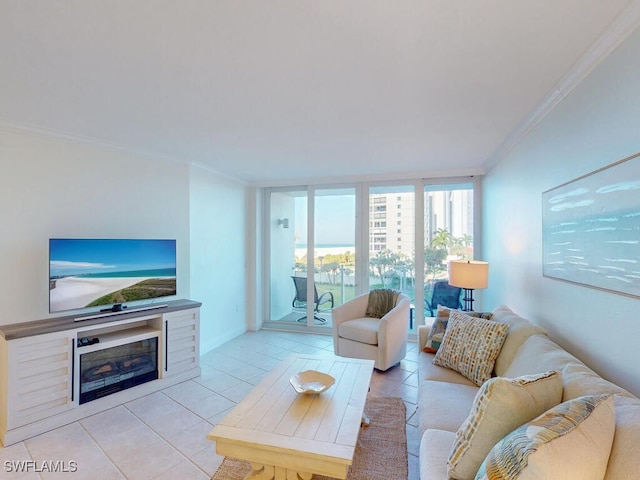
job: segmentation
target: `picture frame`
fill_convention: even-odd
[[[542,193],[542,208],[543,276],[633,297],[640,298],[640,152],[546,191]]]

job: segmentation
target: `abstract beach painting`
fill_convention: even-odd
[[[554,278],[640,298],[640,153],[542,193],[543,207],[543,276]]]

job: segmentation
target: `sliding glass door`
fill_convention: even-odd
[[[268,226],[269,236],[269,319],[274,321],[295,322],[299,321],[306,323],[306,313],[307,247],[306,243],[307,229],[307,189],[292,189],[281,191],[272,191],[270,195]]]
[[[354,297],[355,289],[355,255],[356,251],[355,232],[355,187],[318,189],[307,187],[303,189],[287,189],[271,190],[269,197],[269,321],[298,326],[331,327],[331,309]]]
[[[331,326],[331,309],[371,289],[392,288],[407,294],[411,300],[411,331],[436,312],[438,298],[433,296],[437,284],[447,287],[447,261],[454,259],[473,259],[477,225],[474,219],[478,210],[476,179],[430,182],[419,180],[402,184],[361,184],[350,186],[322,187],[309,186],[290,188],[268,189],[265,198],[267,209],[265,220],[268,225],[266,261],[268,304],[267,323],[290,328],[327,328]]]

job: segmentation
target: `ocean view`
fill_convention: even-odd
[[[104,271],[92,273],[85,273],[73,275],[77,277],[90,278],[121,278],[144,277],[150,278],[169,277],[176,277],[176,267],[172,268],[147,269],[113,272],[108,272]]]
[[[345,244],[318,244],[314,246],[314,257],[324,256],[328,254],[336,255],[348,252],[355,253],[355,245]],[[307,244],[297,244],[295,247],[295,256],[298,257],[307,256]]]

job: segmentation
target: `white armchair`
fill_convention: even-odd
[[[410,300],[407,295],[399,293],[395,307],[381,318],[366,317],[365,313],[367,309],[369,293],[357,297],[332,310],[332,322],[334,349],[335,354],[343,357],[367,359],[374,360],[376,369],[384,371],[401,361],[406,355],[406,348],[408,333],[410,305]]]

